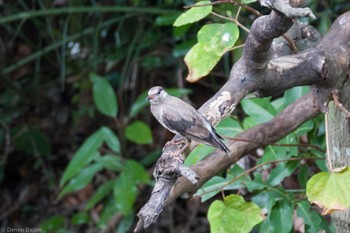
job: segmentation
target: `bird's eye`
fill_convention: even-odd
[[[158,89],[160,90],[156,93],[159,95],[161,93],[162,89]]]

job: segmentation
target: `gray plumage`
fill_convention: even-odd
[[[161,86],[156,86],[149,89],[147,101],[148,99],[151,105],[150,109],[155,118],[160,122],[163,127],[176,134],[191,140],[197,141],[197,142],[212,146],[223,151],[228,155],[230,151],[222,141],[222,137],[217,134],[215,130],[205,117],[194,108],[179,98],[168,95],[166,91]]]

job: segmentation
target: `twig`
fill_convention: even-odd
[[[346,117],[349,118],[350,118],[350,113],[339,100],[339,98],[336,92],[337,91],[332,91],[332,95],[334,102],[339,109],[348,116]]]
[[[230,140],[239,141],[250,142],[264,145],[265,146],[271,145],[272,146],[289,147],[309,147],[319,151],[323,153],[325,153],[325,151],[318,146],[310,144],[286,144],[272,143],[268,143],[260,142],[248,139],[239,138],[229,137],[225,137],[224,135],[224,138],[226,138]]]
[[[326,156],[329,167],[329,170],[332,171],[333,171],[333,168],[331,159],[330,154],[330,150],[329,145],[330,145],[329,141],[328,126],[328,113],[325,113],[325,129],[326,139],[326,143],[327,151]]]
[[[255,170],[266,165],[274,163],[278,163],[291,161],[308,160],[322,160],[325,158],[310,157],[307,157],[303,158],[293,158],[278,160],[268,161],[251,168],[240,174],[220,187],[213,189],[212,189],[208,192],[212,192],[218,190],[219,190],[223,191],[224,188],[233,183],[242,177],[249,174],[250,173]],[[205,191],[204,192],[204,188],[203,190],[203,194],[209,193]]]
[[[243,25],[237,20],[234,18],[228,17],[218,14],[214,12],[211,12],[211,14],[217,17],[233,22],[243,29],[244,30],[249,33],[249,29],[247,28]]]
[[[232,50],[240,48],[245,46],[245,44],[240,44],[242,45],[238,45],[233,47],[228,50],[228,51],[232,51]]]

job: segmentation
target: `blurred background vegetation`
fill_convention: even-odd
[[[215,93],[228,78],[231,65],[240,57],[242,50],[236,49],[226,53],[209,76],[196,83],[187,83],[184,78],[188,74],[182,58],[197,41],[197,31],[207,22],[226,22],[212,15],[201,22],[173,28],[173,21],[184,11],[183,6],[192,4],[196,1],[164,0],[153,1],[95,0],[21,0],[16,1],[0,1],[0,155],[0,226],[13,228],[40,227],[43,232],[129,232],[136,220],[136,213],[149,196],[152,189],[152,178],[153,167],[165,142],[173,136],[152,118],[145,101],[147,89],[155,85],[163,85],[174,95],[180,96],[198,107]],[[178,200],[175,205],[170,206],[150,232],[208,232],[207,210],[211,201],[200,203],[196,200]],[[311,22],[322,34],[326,33],[331,24],[338,15],[350,9],[350,4],[345,1],[310,1],[309,5],[319,20]],[[257,113],[253,113],[243,106],[234,112],[234,127],[244,129],[268,119],[254,118],[254,114],[264,115],[264,107]],[[324,146],[323,134],[319,127],[324,119],[320,118],[309,124],[308,131],[296,132],[295,140],[315,143]],[[273,116],[295,97],[305,93],[305,89],[299,89],[284,96],[272,104],[267,100],[247,102],[246,106],[273,106],[276,110],[266,111]],[[239,21],[248,28],[257,17],[241,7]],[[301,171],[308,176],[323,167],[312,161]],[[228,4],[217,6],[216,11],[237,13],[238,7]],[[302,177],[294,175],[300,171],[295,168],[289,175],[293,175],[289,184],[296,182],[299,190]],[[243,44],[248,33],[240,28],[240,37],[236,45]],[[254,2],[249,5],[264,14],[269,12]],[[194,154],[187,163],[191,164],[198,159]],[[284,187],[282,180],[272,185]],[[240,169],[230,171],[232,176]],[[236,190],[242,186],[236,186],[231,189]],[[250,162],[253,167],[256,159]],[[244,121],[245,116],[251,117]]]

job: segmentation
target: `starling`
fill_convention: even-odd
[[[190,105],[177,97],[171,96],[160,86],[156,86],[149,89],[147,101],[150,101],[150,109],[155,118],[160,122],[162,126],[166,128],[170,131],[187,139],[186,141],[193,140],[219,149],[226,153],[229,156],[230,151],[224,143],[222,142],[223,138],[217,134],[215,130],[209,122],[203,115]],[[189,143],[188,144],[183,147],[187,147]],[[183,152],[185,148],[180,151]]]

